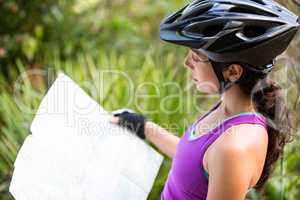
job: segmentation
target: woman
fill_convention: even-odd
[[[243,200],[248,190],[252,188],[261,188],[270,176],[276,162],[282,153],[284,146],[291,136],[291,126],[289,114],[283,98],[280,93],[281,89],[279,85],[269,79],[268,74],[272,70],[275,58],[285,50],[299,28],[299,22],[298,17],[285,8],[271,0],[195,0],[162,21],[160,28],[160,35],[163,40],[177,44],[186,46],[190,48],[184,64],[191,70],[193,78],[199,90],[210,94],[219,92],[221,100],[190,127],[186,131],[180,139],[152,122],[148,121],[141,115],[130,112],[120,112],[112,121],[133,130],[139,137],[148,140],[173,159],[172,166],[160,199],[166,200],[192,200],[196,199],[221,200]]]

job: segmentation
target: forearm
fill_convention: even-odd
[[[154,123],[149,121],[148,120],[145,124],[145,135],[147,140],[153,144],[160,150],[171,158],[173,158],[174,155],[176,150],[176,147],[179,141],[179,137],[176,136],[172,134],[165,129]]]

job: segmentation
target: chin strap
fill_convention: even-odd
[[[244,73],[249,74],[249,73],[252,75],[248,76],[244,76],[238,80],[234,82],[230,82],[230,81],[224,79],[223,72],[231,63],[224,63],[216,62],[212,60],[210,60],[211,63],[214,71],[219,81],[219,84],[220,86],[218,90],[218,93],[221,94],[223,93],[236,83],[245,82],[249,81],[248,79],[254,78],[250,76],[255,76],[261,79],[265,78],[269,72],[271,72],[273,68],[275,61],[274,59],[270,64],[266,65],[264,69],[262,70],[255,69],[255,67],[249,65],[244,63],[239,63],[240,65],[244,67],[245,71]]]
[[[221,94],[231,87],[234,83],[224,79],[223,72],[226,67],[230,65],[227,63],[223,63],[217,62],[210,60],[211,63],[214,71],[219,81],[219,86],[218,93]]]

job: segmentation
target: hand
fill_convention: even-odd
[[[123,127],[125,127],[137,135],[139,138],[144,139],[145,139],[145,134],[144,130],[146,119],[143,115],[138,114],[131,110],[127,109],[122,109],[114,111],[111,113],[115,116],[111,119],[111,122],[119,125]]]

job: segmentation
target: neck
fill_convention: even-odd
[[[222,99],[222,103],[220,108],[222,113],[226,116],[230,116],[243,112],[254,112],[255,110],[253,103],[252,103],[250,98],[245,95],[237,85],[234,85],[232,86],[222,94],[221,99]]]

